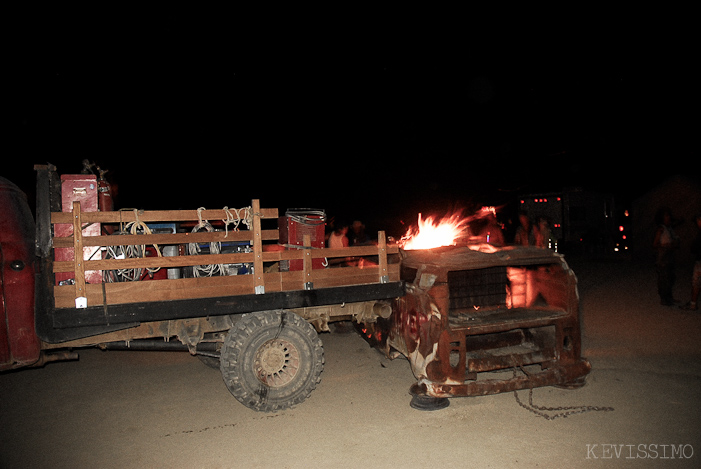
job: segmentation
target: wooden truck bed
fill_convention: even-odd
[[[37,331],[44,342],[61,342],[137,326],[146,322],[218,316],[274,309],[302,308],[343,303],[387,299],[404,295],[399,276],[399,263],[392,260],[399,251],[396,245],[388,245],[383,232],[379,232],[377,245],[332,249],[316,249],[311,247],[309,235],[305,235],[302,249],[276,250],[279,239],[278,209],[261,208],[257,199],[248,208],[250,229],[235,230],[229,225],[228,230],[146,234],[104,234],[97,236],[84,235],[83,230],[88,225],[96,223],[116,231],[132,222],[147,224],[175,223],[191,227],[205,220],[220,224],[234,213],[247,212],[226,209],[194,210],[83,212],[79,202],[74,202],[70,212],[51,211],[42,218],[40,207],[49,207],[50,190],[41,191],[38,183],[37,219],[38,251],[42,251],[41,240],[49,241],[52,249],[65,249],[72,253],[83,253],[85,248],[100,247],[93,259],[70,255],[71,260],[54,261],[50,249],[43,249],[40,285],[49,293],[49,299],[37,297]],[[244,264],[254,266],[250,274],[119,282],[88,283],[85,272],[125,269],[163,269],[216,264]],[[102,258],[106,247],[136,245],[159,248],[216,242],[249,244],[251,252],[146,257],[136,258]],[[312,269],[312,260],[322,258],[332,265],[334,260],[350,258],[369,258],[373,261],[351,266],[317,269]],[[46,233],[47,227],[65,223],[73,227],[69,236],[57,237]],[[281,271],[278,267],[281,261],[302,260],[303,270]],[[57,286],[53,276],[60,273],[75,280]],[[39,178],[51,178],[50,174],[39,174]],[[263,228],[265,222],[274,226]]]

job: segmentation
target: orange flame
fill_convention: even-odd
[[[448,246],[455,245],[457,241],[468,228],[469,218],[463,217],[460,211],[439,220],[429,217],[423,220],[420,213],[418,217],[418,228],[413,225],[401,239],[399,243],[403,249],[408,250],[430,249],[442,246]]]

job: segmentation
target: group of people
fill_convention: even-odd
[[[670,208],[663,207],[658,212],[656,218],[657,227],[653,243],[656,253],[656,260],[655,264],[658,282],[658,293],[660,297],[661,304],[669,306],[676,304],[672,294],[676,278],[676,269],[675,254],[680,246],[680,240],[674,229],[674,219]],[[679,307],[686,310],[698,310],[697,302],[701,285],[701,214],[696,214],[695,219],[697,233],[691,245],[691,253],[694,263],[691,286],[691,301]]]
[[[533,246],[545,248],[552,248],[552,233],[548,220],[543,217],[538,218],[536,224],[532,223],[527,215],[523,213],[519,215],[520,226],[516,229],[513,244],[525,246]],[[360,220],[355,220],[351,225],[340,221],[334,221],[332,231],[326,234],[326,246],[330,248],[340,248],[367,244],[369,240],[365,231],[365,226]],[[477,232],[471,238],[478,238],[483,242],[497,246],[507,245],[502,228],[493,213],[489,213],[487,216],[481,217],[472,229]]]
[[[671,210],[663,208],[658,211],[656,219],[658,227],[655,234],[653,245],[657,253],[655,266],[658,280],[658,292],[663,305],[676,305],[672,292],[675,282],[675,252],[680,248],[680,240],[674,230],[674,221]],[[517,245],[551,248],[552,233],[546,218],[540,218],[533,224],[526,214],[520,213],[519,218],[520,224],[515,233],[513,243]],[[341,222],[336,223],[332,232],[327,235],[327,241],[326,245],[330,248],[339,248],[366,244],[368,240],[365,230],[365,225],[360,221],[356,220],[351,225]],[[698,310],[698,297],[701,290],[701,214],[696,214],[695,220],[698,230],[691,247],[691,252],[694,262],[692,278],[691,300],[680,308],[687,310]],[[487,243],[500,246],[505,244],[503,233],[495,218],[491,218],[480,230],[479,238],[484,238]]]
[[[519,218],[520,225],[516,230],[514,238],[514,244],[525,246],[535,246],[545,248],[551,248],[552,233],[547,219],[543,217],[538,218],[537,223],[534,225],[526,214],[520,213]]]
[[[544,217],[539,217],[534,225],[526,213],[521,213],[519,216],[519,225],[514,233],[513,244],[523,246],[535,246],[545,248],[553,248],[554,241],[548,220]],[[469,229],[472,233],[470,237],[471,242],[476,243],[485,243],[497,246],[504,246],[508,244],[505,237],[502,225],[497,221],[496,216],[493,212],[489,212],[485,215],[481,215],[471,221]]]
[[[326,246],[330,248],[340,248],[352,246],[357,246],[367,244],[368,238],[365,232],[365,226],[361,221],[357,220],[350,225],[347,224],[341,221],[334,223],[333,231],[328,234]]]

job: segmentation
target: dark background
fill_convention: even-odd
[[[22,21],[13,34],[8,62],[9,135],[3,175],[32,195],[35,164],[54,163],[61,174],[80,172],[83,158],[96,162],[118,188],[117,206],[149,209],[241,207],[258,197],[265,208],[324,208],[330,216],[367,221],[374,228],[389,229],[400,220],[412,223],[417,214],[508,203],[523,193],[556,190],[571,186],[615,193],[626,200],[638,196],[671,174],[699,174],[697,146],[689,138],[696,128],[698,74],[692,33],[681,27],[666,31],[644,28],[636,30],[616,21],[577,28],[565,20],[468,34],[478,21],[456,25],[412,23],[401,27],[383,22],[338,30],[334,24],[318,30],[305,28],[281,31],[273,27],[241,32],[241,24],[218,20],[216,13],[198,18],[185,13],[162,12],[158,15],[67,22],[49,19]]]

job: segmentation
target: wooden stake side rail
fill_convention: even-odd
[[[97,223],[108,223],[112,224],[127,223],[137,221],[148,223],[179,222],[193,221],[197,222],[199,219],[197,210],[136,211],[132,210],[119,210],[121,211],[99,212],[81,212],[81,220],[84,224]],[[74,219],[73,212],[51,212],[51,223],[56,224],[61,223],[72,224]],[[209,210],[202,210],[200,214],[203,220],[217,221],[226,219],[226,214],[223,209]],[[278,210],[274,208],[261,208],[258,213],[261,219],[277,219],[278,215]]]
[[[245,231],[230,231],[226,234],[224,231],[206,232],[165,234],[133,235],[128,234],[120,235],[83,236],[83,247],[96,246],[105,246],[138,245],[144,244],[144,239],[148,239],[147,246],[154,244],[160,245],[217,242],[231,242],[250,241],[252,237],[251,232],[247,230]],[[72,248],[74,241],[72,235],[67,237],[61,237],[53,238],[53,248]],[[278,230],[262,230],[261,236],[264,241],[278,240]]]
[[[253,200],[252,207],[253,219],[252,230],[200,232],[194,233],[83,236],[81,228],[91,223],[128,223],[132,221],[150,222],[198,222],[201,216],[202,220],[226,220],[225,210],[203,210],[198,214],[197,210],[127,212],[81,212],[79,202],[74,203],[72,212],[52,212],[51,224],[67,223],[73,225],[75,235],[53,238],[53,248],[73,248],[74,252],[82,252],[85,246],[168,245],[219,242],[250,242],[254,252],[141,258],[85,260],[76,255],[72,261],[56,261],[53,265],[53,272],[73,272],[76,284],[54,286],[55,308],[69,308],[242,295],[344,286],[394,282],[399,281],[399,264],[388,264],[388,255],[398,253],[398,247],[387,245],[384,232],[378,232],[378,246],[363,246],[338,249],[312,249],[308,234],[304,239],[305,248],[282,251],[265,251],[263,241],[278,241],[278,229],[261,229],[261,219],[278,219],[277,209],[260,209],[259,200]],[[245,263],[254,265],[254,274],[94,284],[85,282],[85,271],[129,269],[162,268]],[[352,258],[372,256],[373,264],[369,267],[343,267],[312,270],[312,259]],[[302,259],[304,268],[299,271],[264,273],[264,265],[294,259]]]

